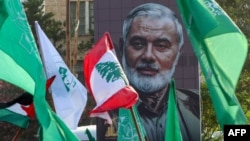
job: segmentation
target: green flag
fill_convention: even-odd
[[[171,81],[169,93],[168,104],[167,118],[166,123],[165,137],[165,141],[182,141],[182,135],[181,133],[179,120],[178,113],[176,98],[175,85],[175,81],[172,79]]]
[[[222,129],[224,125],[229,124],[246,124],[246,118],[240,104],[237,99],[235,95],[235,89],[247,55],[247,51],[248,47],[247,40],[245,36],[230,18],[217,3],[213,0],[177,0],[178,7],[181,14],[182,19],[187,31],[190,40],[195,53],[199,61],[202,71],[204,74],[208,87],[216,114],[217,119]]]
[[[41,59],[33,36],[20,0],[0,0],[0,64],[1,68],[0,73],[0,79],[1,79],[23,89],[34,96],[34,105],[37,119],[41,125],[42,132],[41,139],[48,141],[60,141],[64,140],[69,141],[79,140],[76,137],[56,115],[51,109],[47,102],[45,98],[45,90],[46,78]]]
[[[117,141],[132,141],[130,140],[137,141],[141,141],[140,138],[143,141],[147,141],[146,132],[140,119],[138,111],[136,106],[132,106],[130,111],[129,109],[121,108],[119,110],[118,128],[118,134]],[[133,117],[132,112],[131,110],[133,110],[133,112],[135,119]],[[138,127],[138,131],[137,132],[136,126]]]

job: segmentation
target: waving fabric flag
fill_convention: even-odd
[[[35,117],[35,113],[33,103],[33,96],[27,93],[23,93],[22,95],[15,99],[9,102],[5,103],[0,103],[0,121],[8,122],[18,126],[22,128],[27,128],[29,124],[30,119],[32,119]]]
[[[70,129],[75,129],[78,127],[78,123],[85,108],[87,100],[87,92],[85,88],[81,83],[71,72],[67,66],[64,62],[60,55],[50,41],[39,25],[38,22],[35,22],[35,25],[39,43],[40,45],[40,50],[44,65],[47,76],[47,80],[53,76],[57,76],[56,77],[51,86],[50,89],[51,90],[54,103],[57,115],[65,122]]]
[[[42,62],[33,36],[24,11],[22,4],[19,0],[1,0],[0,3],[0,64],[1,68],[0,73],[0,79],[10,83],[20,88],[33,95],[33,101],[37,119],[41,125],[41,138],[45,141],[70,141],[76,141],[78,140],[74,134],[67,127],[56,115],[51,109],[45,98],[45,89],[46,78]]]
[[[22,128],[28,128],[28,127],[30,120],[35,118],[35,111],[33,101],[33,96],[30,94],[26,92],[24,93],[15,99],[11,101],[4,103],[0,103],[0,121],[7,122],[13,124]],[[46,89],[50,86],[53,81],[55,77],[54,75],[53,77],[46,82]]]
[[[168,102],[168,106],[167,119],[166,124],[165,137],[165,141],[182,141],[182,136],[180,126],[178,112],[176,98],[176,92],[175,81],[173,80],[171,80],[170,88],[169,93]]]
[[[217,3],[213,0],[177,0],[179,10],[188,34],[190,40],[195,53],[199,61],[201,68],[206,80],[218,121],[223,130],[223,125],[230,124],[246,124],[246,118],[240,104],[237,99],[235,95],[235,89],[243,66],[247,55],[248,46],[246,37],[229,17]]]
[[[122,107],[125,108],[130,108],[134,104],[135,104],[138,99],[138,95],[136,91],[128,84],[128,81],[116,57],[113,53],[114,49],[109,33],[105,33],[92,49],[88,52],[84,59],[84,74],[86,83],[86,87],[87,87],[94,98],[96,102],[96,106],[90,113],[90,117],[100,117],[106,119],[109,124],[113,123],[112,122],[107,111],[117,109]]]

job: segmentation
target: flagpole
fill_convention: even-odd
[[[16,141],[20,135],[22,130],[22,128],[19,128],[15,135],[11,141]]]
[[[69,19],[70,14],[68,13],[70,13],[69,8],[69,4],[70,6],[69,0],[66,0],[66,63],[70,70],[71,70],[71,58],[70,43],[70,30],[69,32],[70,28],[70,22],[69,24],[70,17]]]
[[[129,107],[130,112],[131,112],[133,120],[135,124],[135,125],[139,138],[140,141],[143,141],[141,133],[138,126],[136,118],[134,109],[133,108],[132,106],[130,109]],[[145,141],[148,141],[148,139],[146,135],[145,137]]]
[[[76,5],[76,16],[75,20],[74,35],[74,43],[73,58],[73,65],[72,69],[75,76],[76,74],[75,69],[77,62],[77,56],[78,48],[77,50],[78,44],[78,33],[79,21],[80,23],[79,18],[79,7],[80,3],[79,0],[77,0]]]

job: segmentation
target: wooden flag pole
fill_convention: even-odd
[[[20,135],[22,130],[22,128],[19,128],[16,133],[14,137],[13,137],[11,141],[16,141]]]
[[[77,50],[78,46],[78,29],[80,21],[79,20],[79,12],[80,2],[81,1],[77,0],[76,5],[76,15],[75,20],[74,35],[74,41],[73,56],[73,65],[72,69],[75,76],[76,74],[76,69],[75,69],[77,65],[77,58],[78,48]]]
[[[69,9],[70,4],[70,0],[66,0],[66,63],[71,71],[71,56],[70,41],[70,7]]]
[[[143,141],[141,133],[137,123],[137,118],[136,120],[135,112],[132,106],[131,108],[129,108],[132,115],[133,120],[135,124],[135,125],[139,138],[140,141]],[[147,136],[145,136],[145,141],[148,141]]]

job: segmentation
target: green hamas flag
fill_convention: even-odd
[[[176,99],[176,94],[175,81],[173,80],[171,80],[169,93],[168,104],[167,120],[166,123],[165,137],[165,141],[182,141],[182,136],[180,126],[178,114],[177,104]]]
[[[75,136],[66,126],[55,114],[50,107],[46,101],[45,96],[45,90],[46,78],[43,67],[41,59],[33,36],[20,0],[0,0],[0,64],[1,68],[0,73],[0,79],[10,83],[20,88],[33,95],[34,101],[34,105],[37,118],[41,125],[42,132],[41,139],[48,141],[73,141],[78,140]]]
[[[140,139],[142,139],[142,141],[147,141],[145,138],[146,138],[146,133],[140,120],[136,106],[132,106],[132,109],[134,112],[135,119],[134,120],[131,112],[129,109],[121,108],[119,110],[118,128],[118,141],[132,141],[130,140],[137,141],[141,141]],[[139,132],[139,134],[136,128],[137,125]]]
[[[177,0],[178,7],[181,14],[182,19],[186,28],[188,35],[195,53],[199,61],[202,71],[204,74],[210,93],[213,104],[220,127],[223,129],[223,125],[230,124],[246,124],[246,118],[242,109],[235,95],[235,89],[243,66],[246,58],[248,46],[246,37],[234,23],[217,3],[213,0]]]

